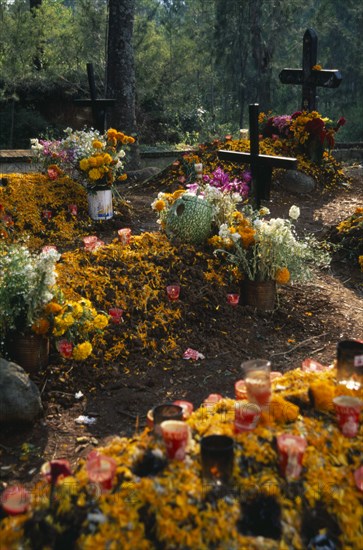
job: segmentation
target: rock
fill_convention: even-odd
[[[147,167],[137,170],[131,170],[127,172],[128,179],[126,181],[136,182],[141,183],[145,181],[154,176],[160,172],[159,168],[151,166],[152,167]]]
[[[32,423],[40,416],[43,411],[40,394],[38,389],[34,382],[30,380],[29,376],[20,366],[13,362],[9,362],[0,357],[0,423]]]
[[[315,180],[310,176],[300,171],[290,170],[286,170],[278,179],[278,183],[287,191],[298,194],[308,194],[314,191],[316,184]]]

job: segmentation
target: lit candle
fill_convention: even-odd
[[[227,302],[233,306],[234,306],[238,305],[239,301],[239,294],[227,294]]]
[[[166,288],[167,293],[169,300],[173,301],[178,300],[180,293],[180,286],[176,284],[172,284],[174,285],[168,285]]]
[[[295,480],[299,478],[302,468],[302,460],[307,444],[306,438],[299,436],[288,434],[282,434],[277,437],[277,445],[279,456],[280,472],[285,476],[287,480]]]
[[[131,235],[132,232],[130,228],[123,228],[119,230],[118,229],[118,234],[120,242],[125,245],[127,245],[130,243]]]

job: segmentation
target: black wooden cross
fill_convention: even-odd
[[[297,84],[302,85],[302,103],[301,108],[305,111],[311,111],[316,110],[316,87],[337,88],[340,84],[342,80],[342,76],[339,70],[315,70],[311,69],[317,64],[317,46],[318,40],[316,32],[312,29],[307,29],[304,34],[303,41],[303,69],[293,69],[287,68],[282,70],[279,75],[280,81],[285,84]]]
[[[105,130],[105,120],[106,108],[111,106],[115,104],[116,99],[97,99],[97,95],[93,65],[92,63],[87,63],[87,70],[90,92],[91,99],[87,100],[80,99],[78,100],[74,100],[74,103],[80,106],[84,106],[91,107],[92,111],[93,124],[94,128],[98,130],[102,135]]]
[[[270,200],[270,190],[273,167],[296,170],[297,166],[297,159],[284,157],[264,155],[259,155],[259,131],[258,124],[259,104],[251,104],[249,108],[250,153],[230,151],[226,150],[219,150],[218,155],[219,159],[240,164],[247,163],[251,165],[252,181],[252,193],[256,203],[256,207],[259,208],[262,199]]]

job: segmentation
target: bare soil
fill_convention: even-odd
[[[39,474],[39,468],[44,461],[56,458],[68,458],[73,466],[96,446],[100,446],[114,435],[131,435],[146,425],[146,412],[156,404],[177,399],[187,399],[197,407],[212,392],[232,397],[234,393],[234,382],[241,377],[240,365],[242,361],[254,357],[268,357],[272,362],[273,370],[284,371],[299,367],[305,358],[311,357],[326,365],[335,359],[337,342],[342,339],[363,338],[363,275],[358,266],[341,251],[336,254],[329,270],[317,273],[316,278],[307,285],[284,286],[278,289],[278,305],[273,312],[259,312],[248,306],[232,307],[225,302],[225,289],[208,297],[213,307],[196,309],[192,315],[185,295],[185,323],[193,328],[193,341],[188,345],[204,353],[206,359],[195,362],[182,359],[175,361],[171,368],[159,363],[147,368],[136,352],[128,360],[129,375],[115,373],[113,377],[92,379],[92,373],[82,369],[67,381],[61,380],[57,374],[47,371],[34,378],[41,391],[45,415],[32,426],[6,427],[0,434],[0,489],[17,479],[30,487]],[[293,195],[273,186],[270,203],[266,204],[274,216],[286,216],[291,204],[299,205],[301,212],[298,227],[299,231],[307,230],[323,237],[328,236],[332,227],[353,213],[356,207],[363,206],[363,167],[358,165],[345,167],[345,173],[353,178],[351,187],[322,192],[317,191],[310,195]],[[129,224],[135,234],[158,229],[150,204],[160,189],[153,179],[151,184],[128,184],[123,189],[124,196],[131,203]],[[78,425],[75,420],[80,414],[94,417],[97,421],[91,426]],[[75,399],[75,393],[80,391],[85,395],[80,399]]]

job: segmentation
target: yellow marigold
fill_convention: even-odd
[[[89,167],[93,167],[97,166],[97,160],[96,156],[92,156],[87,159],[88,161],[88,169]]]
[[[81,304],[77,302],[73,302],[71,305],[72,309],[72,315],[76,318],[78,319],[79,318],[83,315],[83,308]]]
[[[41,335],[45,335],[49,331],[50,325],[50,324],[48,320],[43,318],[39,318],[33,323],[32,328],[32,329],[35,334]]]
[[[88,159],[84,158],[85,159],[81,159],[79,165],[81,170],[85,171],[89,168],[89,164]]]
[[[129,144],[133,144],[135,142],[135,138],[131,137],[133,136],[128,136],[128,142]]]
[[[112,158],[110,154],[106,153],[103,156],[103,162],[106,164],[110,164],[112,162]]]
[[[64,315],[63,320],[64,324],[68,327],[72,326],[75,322],[75,319],[73,315],[69,313],[68,313]]]
[[[96,180],[101,179],[102,175],[100,170],[96,168],[94,168],[90,170],[89,174],[89,178],[92,180]]]
[[[323,411],[328,411],[333,410],[333,399],[335,396],[335,388],[334,384],[324,380],[317,380],[311,383],[309,389],[309,396],[311,397],[315,409]]]
[[[72,357],[77,361],[81,361],[86,359],[92,352],[92,346],[90,342],[87,341],[82,343],[75,346],[73,350]]]
[[[317,64],[313,66],[312,69],[313,70],[320,71],[322,70],[322,66],[318,64]]]
[[[118,133],[116,129],[110,128],[107,132],[107,138],[114,139],[112,138],[117,138]]]
[[[249,247],[254,241],[255,230],[251,228],[245,228],[241,231],[239,231],[240,237],[241,235],[241,240],[242,244],[245,249]]]
[[[285,267],[284,268],[278,269],[276,273],[275,279],[278,284],[287,284],[290,280],[290,274],[289,270]]]
[[[92,144],[93,147],[97,149],[101,149],[103,147],[102,143],[98,140],[94,140]]]
[[[360,214],[363,213],[363,207],[358,207],[356,208],[354,213],[356,214]]]
[[[165,209],[165,205],[166,206],[164,201],[160,199],[161,200],[157,200],[154,205],[155,210],[159,212]]]
[[[182,196],[185,192],[185,190],[183,189],[179,189],[175,191],[172,195],[172,196],[175,200]]]
[[[277,395],[273,395],[270,402],[269,408],[267,413],[274,421],[278,423],[293,422],[299,417],[300,411],[298,406],[288,401],[282,397]]]
[[[108,319],[105,315],[101,314],[98,314],[94,319],[93,324],[96,329],[100,329],[101,330],[105,328],[108,324]]]
[[[216,235],[214,235],[214,236],[208,239],[208,244],[214,248],[220,248],[224,245],[223,240],[220,236]]]
[[[128,176],[126,175],[128,174],[123,173],[125,174],[120,175],[118,178],[119,181],[123,181],[126,180]]]

